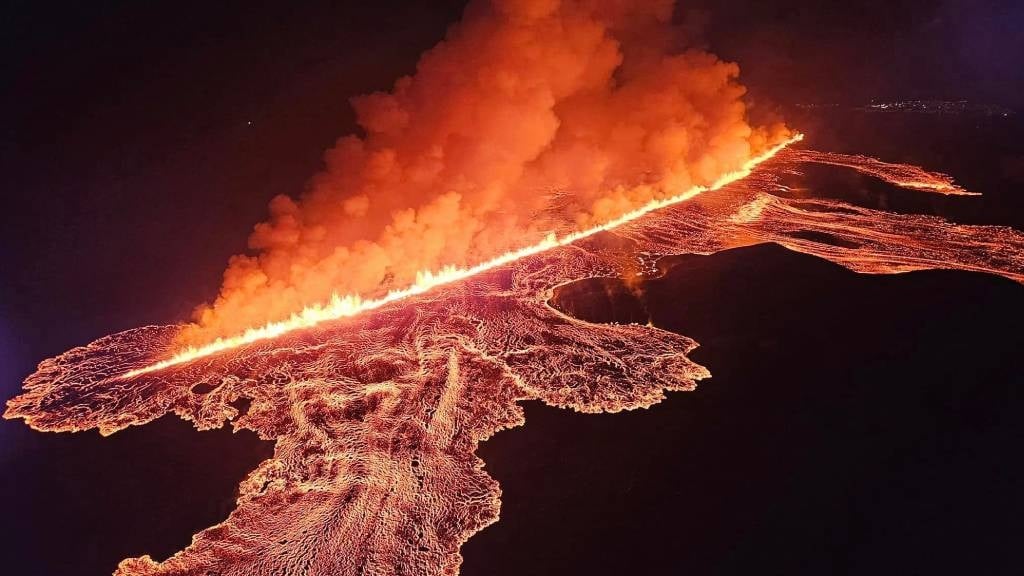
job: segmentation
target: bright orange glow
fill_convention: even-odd
[[[976,196],[981,194],[969,191],[956,184],[951,176],[938,172],[928,171],[914,165],[885,162],[868,156],[815,151],[794,151],[791,155],[795,160],[852,168],[860,172],[907,189],[950,195]]]
[[[539,243],[506,253],[485,262],[469,267],[448,266],[436,271],[421,271],[414,284],[406,288],[392,291],[378,299],[364,299],[357,295],[334,296],[329,302],[307,307],[284,321],[272,322],[259,327],[251,328],[236,336],[218,339],[206,345],[188,347],[169,358],[125,373],[120,378],[125,379],[149,373],[259,341],[271,339],[286,333],[315,326],[322,323],[352,316],[376,309],[391,303],[424,293],[436,287],[449,284],[559,246],[565,246],[603,231],[608,231],[659,209],[686,201],[704,192],[721,188],[747,176],[760,164],[768,160],[788,146],[803,139],[803,135],[798,133],[761,154],[747,161],[741,169],[723,175],[709,186],[695,186],[677,195],[651,202],[604,224],[558,237],[552,233]]]

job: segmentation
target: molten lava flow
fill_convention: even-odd
[[[342,321],[317,323],[156,370],[146,370],[154,359],[173,351],[182,326],[146,327],[111,335],[42,363],[26,381],[24,393],[8,402],[5,418],[21,418],[38,430],[71,431],[97,428],[105,435],[173,412],[203,430],[231,424],[276,441],[275,452],[241,483],[236,508],[222,523],[196,534],[188,547],[162,562],[147,556],[122,561],[117,576],[220,574],[224,576],[407,574],[427,576],[458,573],[461,544],[498,518],[500,489],[475,454],[477,444],[500,430],[524,423],[519,401],[529,399],[586,412],[610,412],[652,406],[673,390],[692,390],[709,372],[686,357],[697,342],[650,326],[591,324],[562,314],[547,304],[554,288],[581,279],[635,274],[638,255],[651,262],[662,254],[705,253],[771,241],[867,273],[892,273],[933,267],[994,273],[1024,283],[1024,233],[1009,228],[959,225],[930,216],[892,214],[828,200],[779,198],[778,174],[798,172],[805,162],[788,152],[765,162],[749,175],[717,189],[568,240],[559,239],[537,251],[387,303]],[[247,414],[239,414],[232,404],[243,397],[252,401]],[[876,163],[867,161],[852,166],[870,173]]]
[[[884,162],[877,159],[861,155],[854,155],[806,150],[795,150],[790,153],[793,161],[809,162],[854,168],[858,171],[903,188],[927,192],[933,192],[948,195],[980,195],[980,193],[970,192],[955,184],[952,177],[942,173],[927,171],[918,166]]]
[[[237,336],[218,339],[209,344],[198,347],[190,347],[175,354],[170,358],[125,373],[120,378],[130,378],[183,363],[262,340],[270,339],[295,330],[312,327],[324,322],[352,316],[379,308],[390,303],[421,294],[433,288],[461,280],[508,264],[529,256],[541,253],[555,247],[568,245],[601,232],[608,231],[656,210],[688,200],[707,190],[716,190],[745,177],[757,166],[772,157],[787,146],[803,139],[803,135],[797,134],[747,162],[740,170],[723,175],[708,187],[696,186],[680,194],[660,200],[653,200],[642,206],[606,223],[558,238],[552,233],[539,243],[503,254],[489,261],[470,267],[447,266],[436,272],[426,271],[418,273],[416,283],[407,288],[392,291],[382,298],[365,300],[358,295],[333,296],[329,303],[307,307],[287,320],[269,323],[257,328],[252,328]]]

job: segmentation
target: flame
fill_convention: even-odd
[[[424,293],[434,288],[459,281],[475,275],[560,246],[565,246],[603,231],[608,231],[659,209],[686,201],[704,192],[716,190],[746,177],[758,166],[788,146],[804,139],[803,133],[796,134],[748,161],[738,170],[724,174],[708,186],[695,186],[675,196],[653,201],[601,225],[559,237],[552,233],[539,243],[506,253],[472,267],[447,266],[435,271],[422,271],[418,273],[415,283],[403,289],[393,290],[378,299],[364,299],[356,294],[341,296],[335,294],[328,302],[307,307],[285,320],[249,329],[239,335],[217,339],[205,345],[187,347],[167,359],[125,373],[118,378],[125,379],[153,372],[263,340],[273,339],[283,334],[315,326],[325,322],[350,317],[382,307],[388,304]]]

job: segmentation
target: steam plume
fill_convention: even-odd
[[[679,29],[672,25],[673,2],[665,0],[497,0],[472,2],[445,40],[421,56],[414,75],[398,79],[391,92],[356,97],[352,102],[365,135],[343,137],[325,155],[325,167],[299,201],[283,195],[271,201],[269,221],[257,225],[248,242],[254,253],[231,258],[218,299],[197,311],[198,324],[183,333],[194,343],[240,332],[246,328],[282,318],[337,293],[370,295],[413,283],[418,271],[481,261],[514,248],[536,242],[552,231],[562,232],[605,222],[653,199],[709,183],[788,135],[782,125],[755,129],[748,124],[736,65],[687,47]]]

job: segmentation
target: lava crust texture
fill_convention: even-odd
[[[73,431],[97,428],[105,435],[173,412],[203,430],[231,424],[277,442],[275,452],[241,483],[237,507],[224,522],[196,534],[190,546],[161,563],[147,556],[123,560],[117,575],[430,575],[458,573],[461,543],[498,518],[500,489],[475,453],[478,443],[500,430],[524,424],[520,400],[530,399],[585,412],[609,412],[646,407],[662,400],[665,391],[690,390],[709,372],[686,357],[697,344],[691,339],[650,326],[590,324],[567,316],[547,305],[553,288],[588,277],[632,277],[656,274],[660,255],[712,252],[770,241],[866,273],[894,273],[927,268],[950,268],[999,274],[1019,282],[1024,280],[1024,234],[1008,228],[957,225],[934,217],[890,214],[829,200],[793,200],[778,195],[778,175],[800,170],[805,162],[836,164],[918,190],[943,193],[959,191],[943,176],[858,156],[839,157],[804,150],[784,152],[744,180],[569,246],[559,247],[366,314],[328,323],[132,378],[118,376],[171,354],[180,326],[145,327],[112,335],[43,362],[26,381],[24,394],[8,402],[7,418],[20,417],[39,430]],[[252,402],[245,415],[232,406],[245,397]]]

